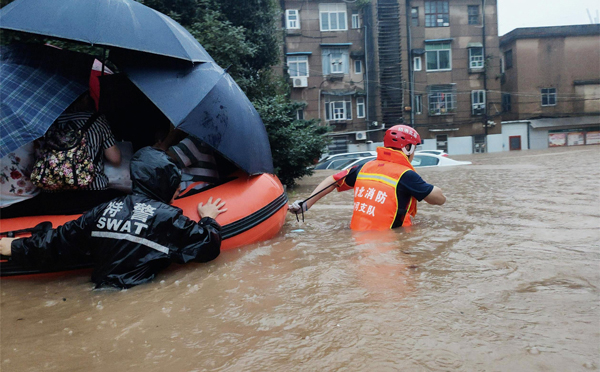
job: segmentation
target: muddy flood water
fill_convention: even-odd
[[[2,278],[1,283],[1,371],[497,371],[591,371],[600,369],[600,146],[453,157],[472,161],[474,165],[419,170],[424,179],[441,187],[449,200],[442,208],[421,203],[414,227],[382,233],[353,233],[348,228],[352,209],[352,192],[330,194],[307,212],[304,224],[289,216],[281,233],[270,241],[224,252],[213,263],[173,266],[151,283],[125,291],[92,291],[88,270],[37,278]],[[288,193],[291,200],[304,198],[327,173],[318,173]]]

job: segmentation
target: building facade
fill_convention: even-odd
[[[502,63],[502,93],[503,121],[502,128],[505,144],[505,150],[542,149],[547,147],[592,144],[600,144],[600,24],[527,28],[518,28],[503,36],[499,42],[503,56]]]
[[[495,0],[465,0],[431,1],[422,0],[322,1],[281,0],[284,35],[284,63],[292,88],[291,99],[305,103],[305,108],[297,117],[320,119],[322,124],[330,126],[333,139],[332,153],[370,149],[381,142],[385,129],[397,124],[406,124],[416,127],[424,140],[423,147],[441,149],[457,154],[487,151],[487,135],[499,134],[501,109],[499,41],[497,35],[497,8]]]

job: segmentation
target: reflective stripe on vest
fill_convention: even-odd
[[[401,151],[380,147],[377,151],[377,159],[365,164],[359,173],[354,188],[355,193],[354,200],[354,210],[350,227],[354,230],[383,230],[392,228],[398,212],[398,203],[396,191],[399,180],[406,171],[415,170]],[[411,218],[416,214],[416,199],[411,197],[409,203],[406,207],[406,213],[401,226],[412,226]]]

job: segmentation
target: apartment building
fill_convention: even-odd
[[[424,139],[423,148],[443,149],[455,155],[487,150],[488,135],[499,134],[501,107],[496,0],[468,0],[433,1],[417,0],[379,0],[350,2],[330,0],[281,0],[283,10],[284,44],[284,61],[292,88],[291,99],[305,103],[305,109],[298,112],[298,117],[321,119],[321,124],[330,126],[333,140],[332,152],[370,149],[381,142],[385,129],[397,124],[413,125]]]
[[[502,95],[503,118],[502,130],[506,150],[541,149],[549,147],[594,144],[600,144],[600,24],[526,28],[518,28],[503,36],[500,41],[500,47],[503,55],[502,74]]]
[[[466,0],[437,1],[415,0],[406,0],[406,16],[401,18],[405,32],[402,60],[411,62],[403,64],[404,74],[407,78],[407,95],[404,119],[418,130],[424,140],[423,147],[427,149],[442,149],[451,154],[465,154],[488,151],[490,144],[493,151],[499,149],[499,139],[496,135],[500,133],[501,109],[500,78],[500,59],[496,1]]]

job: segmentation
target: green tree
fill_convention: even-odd
[[[275,170],[283,184],[290,186],[294,185],[296,179],[311,174],[312,170],[308,168],[320,155],[323,149],[327,144],[327,139],[322,135],[327,131],[325,127],[319,126],[317,120],[296,120],[296,111],[304,107],[303,103],[292,102],[284,95],[276,95],[258,100],[254,104],[266,127],[271,145]]]

